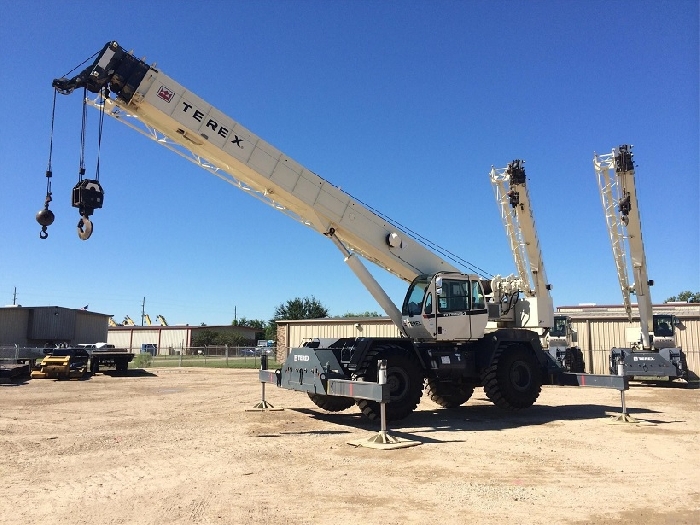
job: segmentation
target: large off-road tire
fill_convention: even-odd
[[[567,372],[576,373],[585,373],[585,363],[583,353],[580,348],[574,347],[565,349],[565,368]]]
[[[369,351],[355,373],[355,379],[370,382],[378,382],[378,360],[387,359],[387,382],[390,386],[390,402],[386,404],[386,420],[393,420],[403,419],[412,413],[418,405],[423,392],[424,376],[423,369],[416,355],[398,345],[388,344],[378,346]],[[380,402],[364,400],[358,400],[357,405],[364,416],[371,420],[380,418]]]
[[[482,381],[485,394],[498,407],[510,410],[517,410],[532,406],[541,392],[542,376],[541,368],[532,350],[523,345],[513,344],[501,346],[496,350],[491,365],[482,372]]]
[[[673,382],[673,379],[679,378],[687,381],[689,376],[689,371],[688,367],[687,358],[685,354],[681,348],[680,353],[680,363],[682,370],[681,375],[679,376],[670,377],[669,380]]]
[[[338,396],[331,396],[308,392],[308,396],[315,405],[320,408],[330,412],[339,412],[347,409],[355,405],[355,401],[353,398]]]
[[[467,402],[470,398],[474,390],[474,386],[465,384],[460,381],[440,381],[436,378],[429,378],[426,383],[426,390],[427,394],[432,401],[444,408],[455,408]]]

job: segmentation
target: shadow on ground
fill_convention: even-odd
[[[115,377],[158,377],[157,374],[148,371],[144,369],[130,369],[127,371],[105,370],[101,370],[99,373],[106,376]]]
[[[490,405],[471,406],[467,405],[451,409],[417,410],[403,420],[387,422],[387,427],[391,434],[401,438],[404,434],[407,439],[418,439],[425,442],[436,441],[428,437],[431,433],[449,430],[477,432],[506,430],[524,426],[543,425],[556,421],[599,420],[603,421],[621,413],[621,406],[594,405],[590,404],[549,406],[545,405],[536,405],[521,411],[509,412]],[[325,422],[359,428],[370,431],[379,431],[380,421],[370,421],[358,412],[351,410],[331,414],[320,409],[290,408],[294,411]],[[628,413],[637,416],[654,414],[659,412],[643,408],[628,408]],[[667,422],[646,420],[658,424]]]

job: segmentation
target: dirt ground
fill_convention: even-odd
[[[305,394],[267,386],[267,400],[284,411],[248,412],[262,397],[256,370],[156,368],[121,376],[106,371],[83,381],[32,380],[0,388],[0,523],[141,524],[190,523],[237,524],[397,524],[422,523],[461,524],[700,524],[700,389],[633,385],[626,395],[628,412],[642,422],[634,425],[609,424],[610,416],[620,412],[620,392],[590,388],[545,387],[535,407],[514,414],[492,406],[479,389],[467,405],[454,410],[441,409],[424,397],[417,411],[405,420],[388,425],[392,436],[420,442],[419,446],[397,450],[377,450],[347,445],[348,441],[373,437],[379,425],[362,419],[356,408],[333,415],[316,408]]]

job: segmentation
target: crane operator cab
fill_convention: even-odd
[[[674,348],[677,346],[676,341],[676,335],[675,328],[681,324],[676,316],[665,314],[653,314],[653,347],[658,350],[664,348]]]
[[[479,339],[483,337],[488,318],[485,295],[479,276],[456,273],[439,273],[434,275],[421,275],[414,279],[409,288],[402,307],[402,324],[407,336],[417,340],[430,341],[454,341]]]

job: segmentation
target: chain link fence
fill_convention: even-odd
[[[275,360],[277,351],[276,347],[245,347],[223,346],[205,346],[201,347],[170,348],[162,349],[154,355],[148,354],[137,354],[134,361],[134,365],[139,366],[166,367],[190,367],[239,368],[260,368],[261,355],[266,355],[268,359],[268,367],[272,367],[277,364]]]

